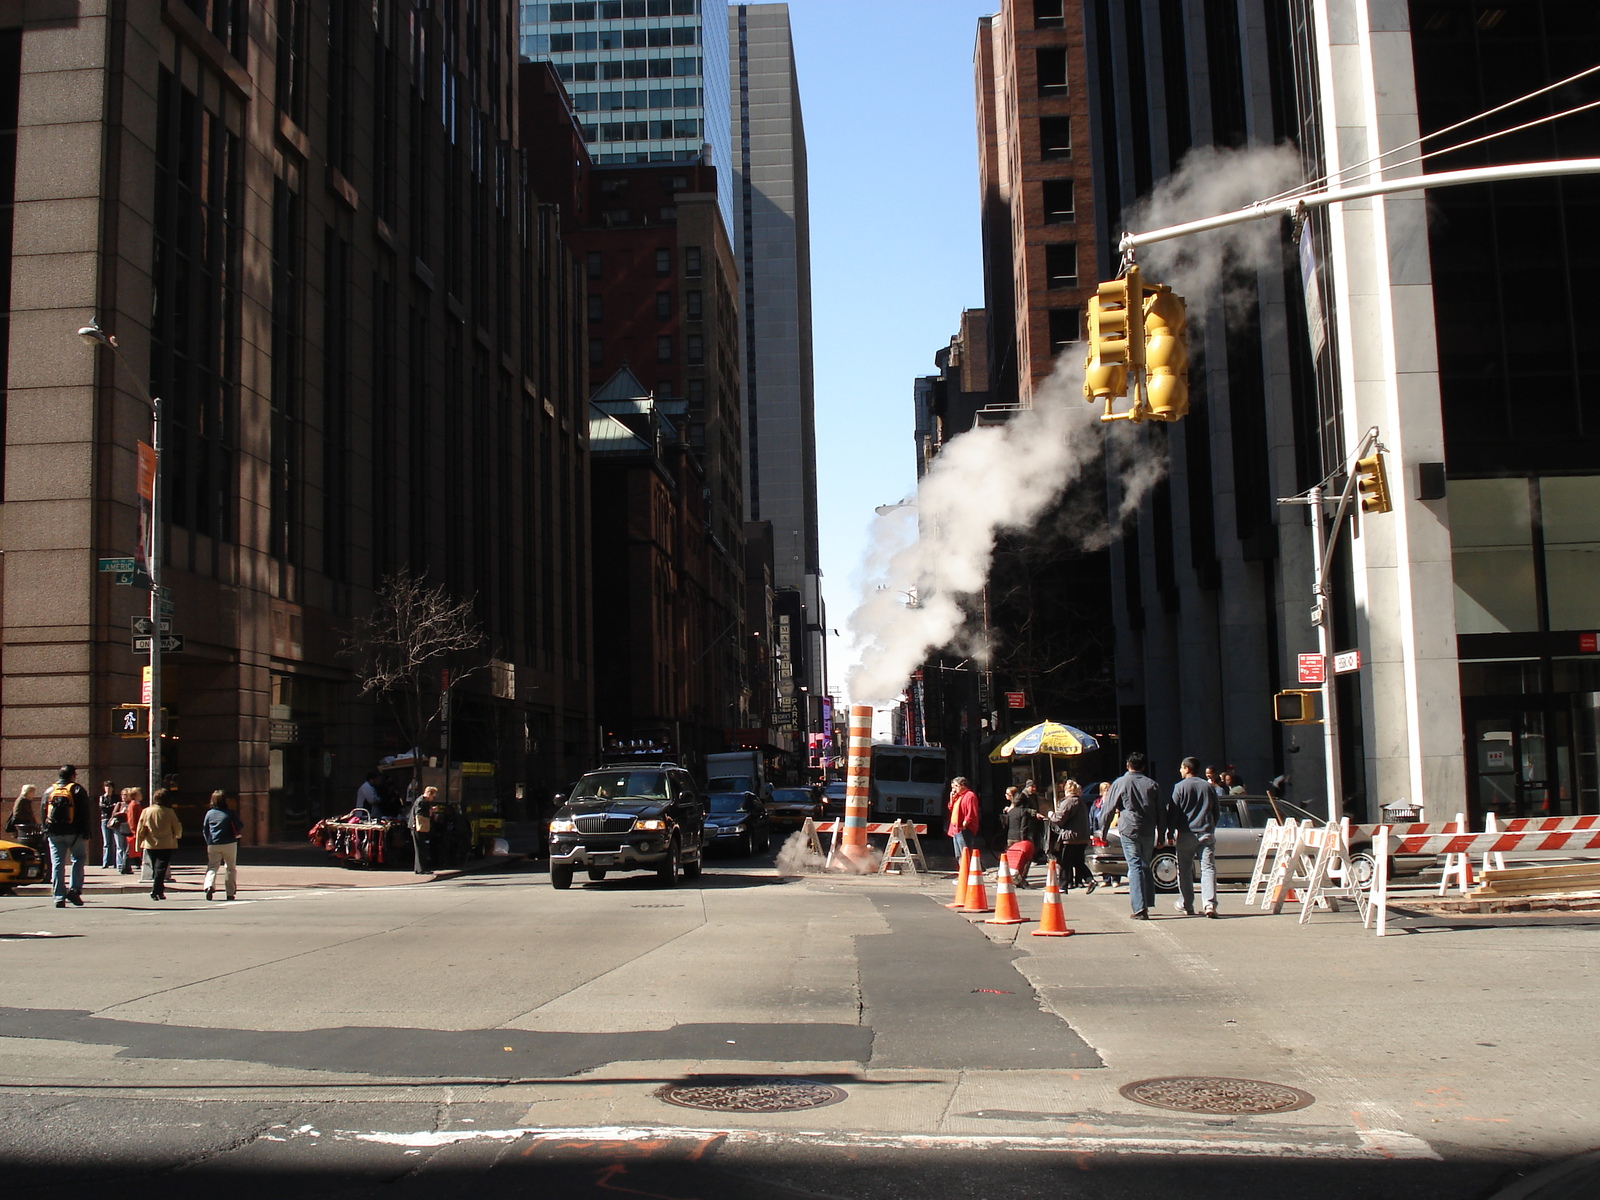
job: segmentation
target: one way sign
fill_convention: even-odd
[[[161,637],[160,646],[162,653],[181,652],[184,648],[184,639],[182,635],[165,635]],[[148,635],[141,636],[135,635],[133,639],[133,649],[135,653],[150,654],[152,637]]]
[[[132,630],[134,634],[147,637],[153,632],[152,621],[147,617],[133,617],[131,620]],[[169,635],[172,631],[172,621],[168,617],[163,617],[160,622],[160,633]]]

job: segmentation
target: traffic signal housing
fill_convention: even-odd
[[[1320,719],[1317,715],[1317,691],[1309,690],[1288,690],[1277,693],[1274,698],[1274,717],[1277,722],[1284,724],[1305,724],[1320,723]]]
[[[1186,336],[1187,318],[1185,301],[1164,284],[1145,285],[1150,294],[1143,300],[1146,379],[1150,416],[1157,420],[1176,421],[1188,413],[1187,342]]]
[[[1143,295],[1139,269],[1135,266],[1122,278],[1099,284],[1095,296],[1090,298],[1087,320],[1089,352],[1085,362],[1084,398],[1088,401],[1104,400],[1109,412],[1110,400],[1126,396],[1130,367],[1142,366],[1145,346]]]
[[[1381,451],[1374,450],[1371,454],[1356,462],[1357,489],[1361,499],[1362,510],[1367,513],[1386,513],[1392,511],[1392,503]]]

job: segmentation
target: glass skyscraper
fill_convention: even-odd
[[[711,163],[718,169],[719,200],[725,224],[733,230],[733,169],[729,99],[727,0],[599,0],[574,3],[523,3],[521,10],[522,53],[525,58],[550,60],[569,91],[595,164],[602,166],[654,162],[688,162],[699,158],[709,143]]]

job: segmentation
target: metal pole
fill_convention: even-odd
[[[1323,490],[1319,484],[1310,490],[1308,498],[1312,523],[1314,582],[1314,602],[1312,619],[1317,628],[1319,651],[1322,657],[1322,693],[1328,816],[1329,821],[1338,821],[1343,795],[1337,703],[1334,683],[1331,617],[1326,579],[1325,547],[1327,538],[1324,525]]]
[[[1119,243],[1119,250],[1124,253],[1143,245],[1258,220],[1293,214],[1303,208],[1311,208],[1380,195],[1442,187],[1525,179],[1600,173],[1600,157],[1504,165],[1401,177],[1342,188],[1333,188],[1287,199],[1256,203],[1234,212],[1146,232],[1126,234]]]
[[[151,523],[148,562],[151,585],[149,608],[150,633],[150,705],[148,715],[148,788],[147,799],[152,800],[161,782],[161,739],[163,730],[161,662],[162,642],[161,581],[162,541],[161,532],[162,510],[161,502],[162,436],[161,402],[159,397],[152,397],[152,447],[155,459],[155,470],[151,485]]]

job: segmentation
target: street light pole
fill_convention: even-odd
[[[150,634],[150,683],[147,728],[147,803],[152,800],[162,781],[161,740],[163,734],[161,660],[162,623],[161,598],[162,529],[161,484],[162,427],[160,398],[153,396],[123,355],[115,338],[94,322],[79,329],[78,334],[87,344],[103,346],[111,350],[115,359],[123,364],[139,393],[150,407],[152,424],[151,445],[155,462],[150,485],[151,518],[147,551],[147,566],[150,582],[149,618]]]

